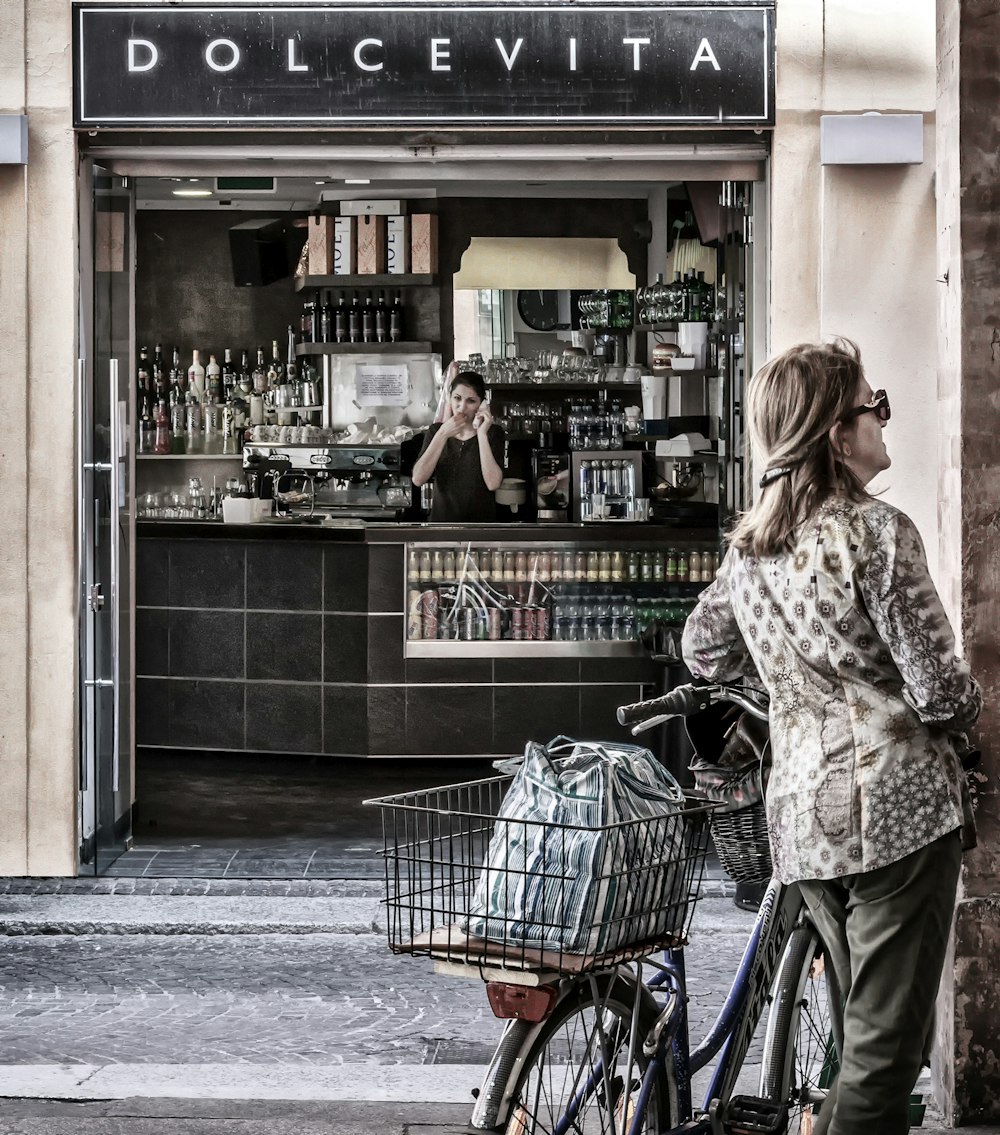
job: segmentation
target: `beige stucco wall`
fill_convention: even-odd
[[[894,412],[886,440],[894,465],[876,487],[884,488],[884,498],[909,513],[923,534],[933,572],[937,575],[937,504],[935,211],[934,198],[935,19],[934,0],[882,0],[875,5],[854,0],[781,0],[777,7],[777,74],[776,129],[771,167],[772,299],[770,350],[776,352],[799,341],[843,335],[859,343],[871,385],[889,390]],[[820,166],[820,114],[871,111],[924,113],[925,161],[913,166]]]
[[[77,695],[75,585],[74,381],[76,365],[75,152],[71,124],[70,10],[62,0],[6,0],[0,8],[0,112],[29,114],[29,162],[27,167],[0,167],[0,342],[4,343],[5,377],[0,387],[0,498],[5,502],[4,552],[0,559],[0,617],[4,646],[0,670],[0,875],[55,875],[75,872],[76,754],[75,744]]]

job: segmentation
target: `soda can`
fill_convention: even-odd
[[[540,641],[548,641],[550,634],[550,610],[546,607],[542,606],[536,609],[535,616],[535,638]]]
[[[477,611],[473,608],[466,608],[461,611],[460,638],[463,641],[473,641],[477,636]]]
[[[526,629],[526,612],[524,608],[518,607],[514,607],[511,612],[512,636],[513,640],[523,640],[529,636],[525,633]]]
[[[488,609],[487,615],[488,621],[487,628],[488,639],[495,641],[502,639],[502,613],[500,609],[493,607]]]
[[[420,604],[422,619],[422,638],[427,639],[434,639],[438,638],[439,606],[438,592],[434,589],[427,589],[421,593]]]
[[[414,589],[408,591],[407,618],[407,638],[411,640],[420,639],[423,635],[422,596],[419,590]]]

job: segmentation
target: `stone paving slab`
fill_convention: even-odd
[[[202,896],[50,894],[0,897],[0,935],[42,935],[130,934],[134,935],[205,934],[335,933],[339,934],[368,933],[383,928],[385,913],[377,898],[320,898],[225,895]]]
[[[0,895],[42,896],[47,895],[87,895],[246,896],[319,898],[326,897],[381,897],[384,890],[383,879],[228,879],[188,877],[125,878],[104,876],[99,878],[89,877],[65,878],[0,878]]]

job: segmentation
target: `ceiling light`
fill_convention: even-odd
[[[172,195],[176,197],[187,198],[207,198],[213,195],[212,190],[205,188],[200,189],[196,188],[189,188],[185,189],[178,189],[172,190]]]
[[[364,178],[358,178],[354,179],[345,179],[344,184],[349,185],[366,185],[370,184],[370,179]]]

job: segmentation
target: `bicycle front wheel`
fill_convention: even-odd
[[[640,1000],[632,1063],[628,1060],[636,986],[619,976],[606,975],[579,984],[558,1006],[522,1052],[511,1062],[516,1080],[503,1130],[508,1135],[553,1135],[564,1132],[582,1135],[627,1132],[642,1103],[640,1090],[649,1061],[642,1051],[642,1042],[656,1021],[654,1004]],[[652,1084],[639,1130],[650,1133],[678,1124],[676,1084],[672,1059],[668,1058],[662,1075]]]
[[[810,1132],[812,1114],[825,1097],[830,1080],[836,1069],[836,1053],[831,1025],[830,996],[820,939],[812,926],[800,925],[792,931],[774,986],[766,1030],[759,1093],[765,1098],[789,1105],[789,1135]]]

